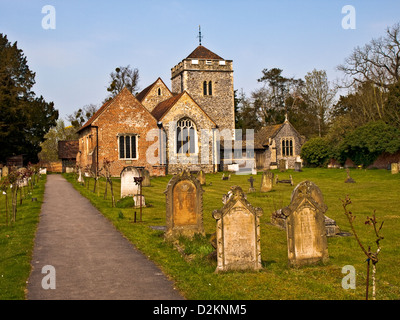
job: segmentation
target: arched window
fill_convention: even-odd
[[[203,84],[203,95],[207,95],[207,81],[204,81]]]
[[[212,95],[212,81],[204,81],[203,84],[203,95]]]
[[[161,88],[158,88],[158,96],[161,96],[162,95]]]
[[[176,138],[176,152],[179,154],[191,154],[196,153],[196,128],[194,122],[189,119],[185,118],[177,121]]]

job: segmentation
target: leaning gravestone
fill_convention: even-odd
[[[397,163],[391,163],[391,173],[394,174],[398,174],[399,172],[399,164]]]
[[[250,182],[250,187],[248,192],[250,193],[252,192],[256,192],[256,188],[255,190],[254,185],[255,178],[254,180],[253,176],[249,176],[251,177],[247,180]]]
[[[222,209],[213,211],[213,216],[217,221],[216,232],[217,254],[217,265],[216,272],[231,270],[247,270],[245,269],[257,270],[261,269],[260,228],[260,217],[263,213],[261,208],[255,208],[247,201],[246,196],[239,186],[235,186],[231,188],[231,193],[224,197],[225,204]]]
[[[138,169],[132,166],[129,166],[124,168],[121,172],[121,198],[123,198],[127,196],[133,196],[139,193],[138,192],[139,185],[135,183],[134,178],[140,176],[140,173]]]
[[[290,205],[282,210],[287,219],[286,224],[289,266],[299,266],[307,264],[314,264],[320,262],[326,262],[329,258],[328,253],[324,214],[328,208],[323,200],[323,196],[319,188],[312,181],[302,181],[293,191]]]
[[[268,170],[265,170],[263,173],[261,180],[261,183],[260,192],[268,192],[272,190],[273,186],[274,173]]]
[[[202,198],[203,190],[198,179],[189,172],[185,170],[182,172],[172,177],[168,184],[165,192],[166,196],[166,225],[167,229],[165,235],[166,239],[175,239],[181,235],[188,237],[192,237],[196,234],[200,234],[204,235],[203,218],[203,207]]]

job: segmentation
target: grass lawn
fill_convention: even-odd
[[[5,204],[5,195],[0,194],[0,300],[21,300],[25,299],[25,293],[26,283],[30,274],[31,268],[31,262],[34,239],[38,222],[41,205],[43,201],[43,196],[45,187],[46,177],[44,174],[34,188],[32,194],[28,194],[28,187],[24,187],[25,191],[25,198],[20,206],[19,203],[19,192],[18,195],[17,217],[15,223],[10,223],[11,209],[11,194],[8,198],[9,204],[9,211],[8,226],[6,225]],[[32,198],[37,198],[37,201],[32,202]]]
[[[263,269],[258,272],[238,272],[214,273],[217,262],[207,257],[213,250],[209,240],[216,227],[216,223],[212,216],[212,210],[222,208],[222,196],[229,191],[231,186],[238,185],[245,191],[249,189],[248,175],[232,175],[230,181],[221,180],[222,173],[206,174],[203,199],[203,212],[206,237],[198,237],[191,241],[181,238],[177,246],[163,240],[163,231],[155,230],[149,226],[164,226],[166,216],[164,191],[171,176],[152,178],[152,187],[142,188],[147,207],[143,209],[143,222],[134,223],[134,211],[139,218],[139,209],[130,208],[131,200],[120,201],[120,179],[114,179],[113,183],[117,206],[112,209],[109,190],[107,200],[103,199],[105,181],[100,181],[100,193],[93,193],[93,178],[91,180],[89,189],[76,183],[73,173],[64,176],[85,196],[140,250],[152,260],[174,281],[176,286],[187,299],[291,299],[365,299],[366,266],[365,257],[354,237],[329,237],[328,242],[329,261],[326,265],[310,266],[292,269],[288,267],[286,232],[270,224],[271,213],[277,209],[289,205],[293,187],[287,184],[274,185],[274,189],[268,193],[251,193],[246,196],[252,205],[263,209],[264,213],[261,219],[261,244]],[[378,221],[385,221],[381,233],[385,238],[381,242],[382,249],[377,267],[377,299],[400,299],[400,208],[398,199],[400,191],[400,175],[393,175],[387,170],[351,170],[351,177],[357,182],[353,184],[344,183],[347,177],[346,171],[339,169],[305,169],[301,172],[288,171],[284,173],[274,172],[281,179],[288,179],[291,173],[295,185],[305,180],[310,180],[317,184],[321,190],[328,208],[326,215],[335,220],[342,231],[350,231],[350,227],[343,210],[341,200],[348,194],[354,203],[349,208],[356,216],[355,226],[362,242],[373,247],[375,239],[372,227],[364,224],[367,216],[371,216],[375,209]],[[345,265],[354,265],[356,272],[356,289],[343,289],[341,283],[344,276],[341,271]],[[261,172],[255,178],[255,187],[260,188]]]

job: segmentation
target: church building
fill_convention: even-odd
[[[206,173],[218,171],[220,167],[220,137],[226,142],[232,141],[235,137],[233,69],[231,60],[225,60],[200,44],[193,52],[171,69],[171,85],[170,89],[160,77],[135,96],[126,87],[115,97],[104,104],[79,130],[79,151],[77,157],[77,163],[81,168],[90,167],[94,173],[102,167],[104,159],[111,161],[111,174],[118,177],[125,166],[142,167],[148,169],[151,175],[175,174],[184,169],[195,171],[202,170]]]

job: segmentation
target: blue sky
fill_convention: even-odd
[[[36,0],[0,0],[0,33],[6,34],[11,42],[16,41],[27,57],[29,66],[37,74],[34,89],[37,95],[43,95],[46,101],[53,101],[62,118],[83,106],[91,103],[99,104],[106,98],[110,72],[116,67],[129,65],[139,69],[140,77],[139,87],[143,89],[159,77],[170,87],[170,69],[191,53],[198,44],[198,26],[201,25],[203,37],[202,44],[225,59],[233,60],[235,89],[242,90],[247,94],[261,86],[257,81],[264,68],[282,68],[284,75],[300,78],[313,69],[326,70],[330,81],[344,77],[334,69],[345,60],[355,46],[362,46],[372,39],[384,35],[385,29],[400,21],[400,0],[371,1],[307,0],[300,1],[290,0],[271,1],[251,0],[178,0],[114,1]],[[42,29],[42,20],[45,16],[41,8],[46,5],[52,5],[56,11],[56,29]],[[346,15],[341,12],[344,5],[351,5],[355,8],[356,29],[342,29],[342,20]]]

